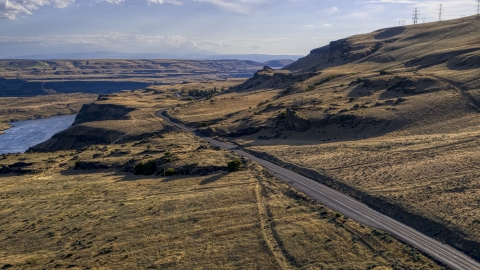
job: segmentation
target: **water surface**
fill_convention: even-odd
[[[5,131],[5,134],[0,135],[0,154],[11,153],[25,152],[28,148],[43,142],[51,138],[55,134],[68,128],[74,121],[76,115],[65,115],[63,116],[55,116],[50,118],[22,121],[11,123],[12,127]]]

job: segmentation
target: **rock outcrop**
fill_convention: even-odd
[[[127,114],[133,111],[133,108],[129,108],[125,106],[110,104],[100,104],[92,103],[90,104],[85,104],[78,113],[72,126],[78,125],[83,123],[96,121],[115,120],[125,120],[129,119]]]
[[[297,112],[291,109],[287,108],[285,121],[287,129],[289,130],[300,131],[298,132],[304,131],[310,128],[310,121],[297,115]]]

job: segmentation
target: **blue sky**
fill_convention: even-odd
[[[186,54],[204,50],[222,54],[293,54],[306,55],[310,50],[327,44],[331,41],[355,34],[368,32],[382,28],[396,26],[399,20],[406,20],[410,25],[414,7],[420,10],[421,18],[426,18],[427,22],[438,20],[439,3],[444,5],[444,19],[458,18],[462,15],[471,15],[476,13],[477,0],[454,0],[446,1],[412,0],[239,0],[36,0],[0,0],[0,57],[23,55],[55,53],[87,52],[104,50],[134,53],[174,53]]]

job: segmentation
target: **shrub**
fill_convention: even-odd
[[[209,122],[199,122],[197,125],[197,127],[206,127],[211,125],[211,123]]]
[[[176,174],[176,170],[173,168],[167,168],[164,173],[165,176],[171,176]]]
[[[398,79],[395,83],[387,88],[387,90],[394,90],[396,88],[401,86],[403,81],[403,77],[402,79]]]
[[[238,159],[231,161],[227,163],[228,171],[230,172],[241,171],[243,168],[243,163]]]
[[[136,165],[134,169],[135,169],[135,175],[151,175],[155,173],[156,169],[156,162],[155,160],[151,160],[144,163],[142,163],[142,162]]]
[[[214,89],[210,90],[202,90],[196,89],[192,90],[188,90],[188,96],[195,97],[207,97],[207,98],[212,96],[218,92],[215,86]]]
[[[315,86],[311,85],[309,85],[305,90],[305,92],[307,92],[315,90]]]
[[[285,119],[286,119],[286,112],[281,112],[280,114],[279,112],[278,118],[282,120]]]
[[[390,73],[384,70],[379,71],[379,74],[382,75],[386,75],[390,74]]]

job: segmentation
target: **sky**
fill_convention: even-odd
[[[443,20],[458,18],[464,15],[476,14],[477,0],[448,0],[441,1],[419,0],[220,0],[0,0],[0,57],[40,54],[106,51],[114,51],[132,53],[152,53],[185,54],[211,52],[221,54],[282,54],[305,55],[311,50],[325,45],[332,41],[356,34],[366,33],[382,28],[398,26],[400,20],[406,20],[406,24],[411,24],[413,9],[418,8],[421,17],[428,22],[437,21],[439,5],[443,4]]]

